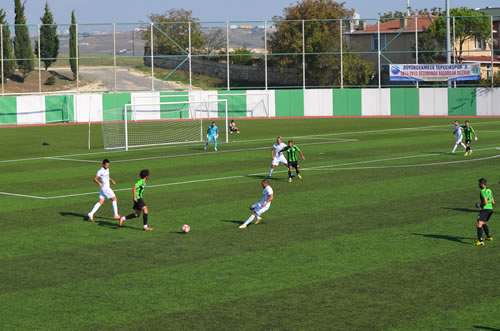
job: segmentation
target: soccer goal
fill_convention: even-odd
[[[221,140],[228,142],[228,131],[227,100],[215,100],[211,101],[191,101],[165,102],[142,104],[127,104],[121,109],[109,110],[102,125],[104,149],[127,149],[135,147],[142,147],[173,144],[200,142],[206,139],[206,131],[211,122],[205,114],[210,114],[211,109],[218,109],[221,103],[224,110],[218,118],[219,136]]]

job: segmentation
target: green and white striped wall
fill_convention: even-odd
[[[162,102],[196,101],[201,102],[223,100],[227,100],[229,117],[291,117],[314,116],[500,116],[500,89],[468,88],[392,88],[390,89],[323,89],[216,91],[123,93],[113,94],[103,94],[12,96],[0,97],[0,125],[44,124],[62,122],[79,122],[116,120],[115,113],[122,110],[125,104],[144,104],[144,110],[165,110],[165,112],[145,112],[145,119],[168,119],[173,115],[167,111],[176,108],[171,105],[158,105]],[[210,117],[223,117],[225,108],[222,102],[208,102]],[[181,118],[186,118],[190,115],[184,111]]]

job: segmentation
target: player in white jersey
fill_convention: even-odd
[[[274,199],[274,195],[273,190],[269,184],[268,180],[264,179],[262,182],[262,186],[264,189],[262,193],[262,199],[258,202],[252,205],[249,209],[253,211],[252,213],[245,223],[239,226],[239,228],[244,229],[257,217],[256,224],[261,223],[262,219],[261,215],[267,211],[268,211],[271,205],[271,201]]]
[[[110,182],[116,185],[116,182],[110,177],[109,172],[109,166],[110,162],[108,159],[104,159],[102,163],[102,167],[97,173],[93,180],[96,183],[100,186],[99,198],[99,202],[96,203],[92,210],[88,215],[90,221],[94,223],[94,215],[97,211],[103,204],[106,199],[111,199],[114,213],[114,219],[120,219],[120,215],[118,213],[117,199],[113,191],[110,187]]]
[[[268,178],[271,178],[272,173],[275,167],[281,163],[282,164],[286,167],[288,168],[288,163],[282,151],[287,146],[286,144],[282,142],[282,138],[278,136],[277,141],[277,142],[273,145],[271,150],[272,160],[271,168],[269,169]]]
[[[460,125],[458,120],[456,120],[452,123],[454,124],[453,135],[455,142],[454,149],[453,147],[452,153],[455,153],[456,149],[459,145],[462,145],[467,151],[467,148],[463,142],[463,129]]]

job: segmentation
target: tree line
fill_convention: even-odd
[[[15,36],[11,39],[11,31],[6,18],[6,13],[4,9],[0,8],[0,26],[2,26],[3,66],[3,77],[0,76],[0,80],[11,77],[19,70],[23,81],[35,68],[35,60],[39,56],[46,72],[52,64],[57,61],[60,45],[59,37],[57,33],[57,26],[47,1],[45,5],[44,14],[40,19],[41,21],[39,36],[40,40],[35,40],[35,50],[33,50],[25,15],[25,3],[21,3],[21,0],[14,0],[15,19],[14,24]],[[70,67],[75,77],[77,69],[76,64],[77,49],[76,36],[76,21],[74,11],[72,11],[70,33]]]

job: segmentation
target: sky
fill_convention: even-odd
[[[260,20],[269,19],[282,14],[283,9],[296,2],[291,0],[48,0],[49,5],[55,17],[56,23],[65,24],[70,23],[71,11],[75,10],[77,23],[138,22],[142,21],[147,22],[150,13],[162,13],[172,8],[182,8],[192,10],[194,16],[203,21],[249,20]],[[376,18],[379,13],[397,10],[404,11],[408,0],[344,0],[346,8],[353,9],[364,18]],[[39,24],[46,0],[26,0],[25,9],[28,24]],[[477,8],[483,8],[487,6],[500,7],[499,0],[450,0],[452,8],[463,6]],[[445,6],[445,0],[411,0],[411,7],[418,9]],[[0,5],[7,13],[7,21],[12,24],[14,20],[14,0],[0,0]]]

